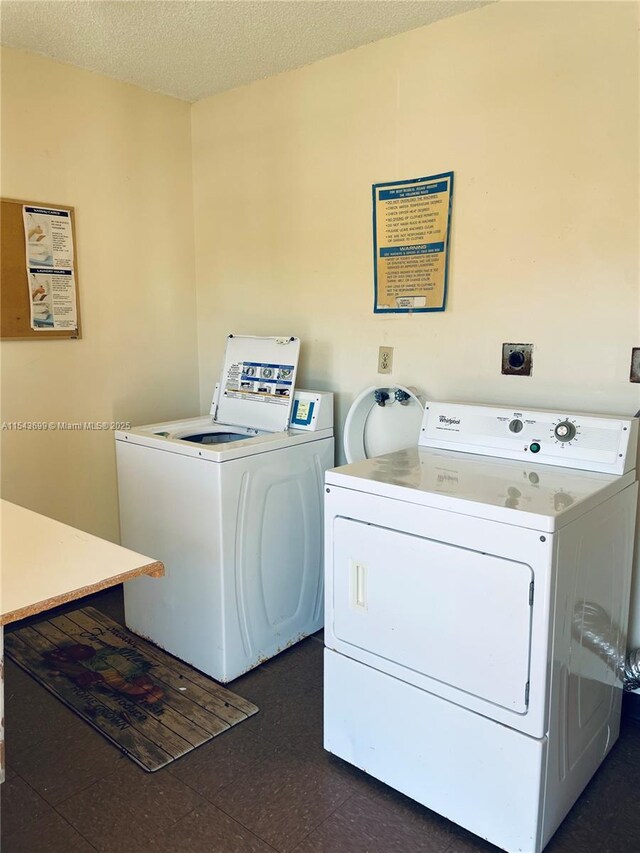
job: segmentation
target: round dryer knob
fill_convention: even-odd
[[[565,442],[571,441],[575,437],[576,433],[575,425],[566,420],[559,423],[555,426],[554,433],[555,437],[558,441]]]

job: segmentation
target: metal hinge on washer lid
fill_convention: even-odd
[[[285,337],[281,336],[274,336],[273,339],[276,344],[287,344],[295,340],[294,336]],[[227,334],[227,338],[234,338],[234,333]]]
[[[215,423],[217,417],[217,413],[219,397],[220,383],[216,382],[214,387],[214,391],[210,408],[209,412],[211,417],[212,422]]]

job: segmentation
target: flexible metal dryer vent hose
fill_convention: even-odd
[[[618,676],[623,684],[623,689],[630,692],[640,689],[640,649],[631,650],[625,661],[624,653],[619,650],[620,637],[620,630],[603,607],[585,601],[582,606],[576,608],[572,619],[573,635],[602,659]]]
[[[634,691],[640,688],[640,648],[630,651],[627,657],[623,675],[623,685],[625,691]]]

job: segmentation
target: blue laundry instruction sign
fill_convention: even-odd
[[[453,193],[453,171],[432,176],[373,185],[374,313],[402,313],[444,311],[447,289],[450,227]]]

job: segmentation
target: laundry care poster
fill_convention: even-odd
[[[70,210],[23,205],[23,211],[30,310],[31,314],[31,328],[35,330],[77,330],[77,315],[73,235]]]
[[[453,171],[436,175],[373,185],[373,221],[375,290],[374,313],[411,313],[441,311],[445,309],[448,273],[450,225],[453,195]]]

